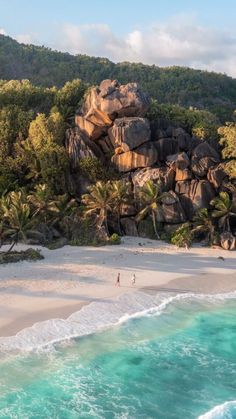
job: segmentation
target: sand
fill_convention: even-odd
[[[180,249],[166,243],[147,239],[124,237],[120,246],[90,247],[74,247],[68,246],[55,250],[40,248],[46,259],[35,262],[21,262],[14,264],[0,265],[0,336],[12,336],[22,329],[33,325],[34,323],[53,318],[66,318],[84,305],[94,301],[108,301],[123,293],[131,292],[140,289],[150,292],[158,290],[164,291],[210,293],[220,293],[236,291],[236,253],[222,250],[196,246],[188,250]],[[121,275],[121,287],[116,287],[115,282],[119,271]],[[133,273],[136,273],[136,283],[133,287],[131,282]],[[17,250],[26,249],[25,245],[18,245]]]

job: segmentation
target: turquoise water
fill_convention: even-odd
[[[59,345],[55,348],[43,353],[33,353],[16,356],[4,356],[0,361],[0,418],[33,418],[58,418],[62,419],[87,418],[123,419],[128,418],[137,419],[141,418],[190,419],[208,413],[204,418],[236,418],[236,372],[236,300],[215,301],[190,299],[174,301],[160,312],[131,319],[108,330],[75,340],[69,344]],[[220,406],[212,411],[215,406]]]

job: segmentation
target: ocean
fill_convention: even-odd
[[[236,294],[209,296],[185,294],[180,295],[164,294],[155,295],[138,292],[121,296],[116,300],[103,303],[93,303],[71,316],[66,320],[56,320],[39,323],[14,337],[0,339],[0,419],[43,419],[47,418],[70,419],[80,418],[109,419],[192,419],[232,419],[236,418]]]

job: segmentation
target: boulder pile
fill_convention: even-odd
[[[206,142],[192,136],[183,129],[166,120],[160,119],[151,122],[145,117],[150,105],[149,97],[141,91],[136,83],[120,84],[115,80],[104,80],[99,86],[90,90],[75,117],[75,127],[68,130],[66,136],[66,145],[71,161],[72,168],[76,167],[77,162],[84,157],[93,157],[115,167],[125,179],[131,182],[135,197],[139,189],[150,179],[156,182],[160,181],[164,191],[170,192],[170,198],[162,203],[163,211],[162,222],[172,225],[191,220],[197,209],[205,207],[209,208],[210,202],[220,190],[227,177],[220,162],[220,157],[217,151]],[[132,211],[125,211],[121,221],[124,233],[131,235],[139,234],[134,218],[135,210],[132,206]],[[231,241],[227,238],[228,247],[232,246]]]

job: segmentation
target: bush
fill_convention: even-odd
[[[121,239],[119,235],[117,233],[113,233],[109,239],[109,242],[107,242],[111,245],[119,245],[121,243]]]
[[[0,252],[0,264],[13,263],[26,260],[29,261],[35,261],[44,259],[44,257],[38,249],[28,248],[30,249],[28,249],[24,251],[14,251],[7,253],[9,252]]]
[[[171,235],[171,243],[179,247],[190,247],[193,239],[193,237],[190,224],[188,223],[186,223],[182,225]]]

